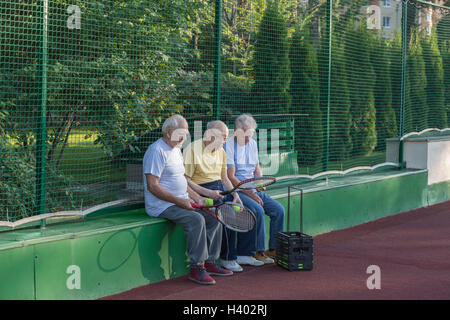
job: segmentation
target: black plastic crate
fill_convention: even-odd
[[[298,270],[312,270],[313,266],[313,239],[311,236],[298,232],[279,232],[277,235],[277,243],[276,254],[277,264],[286,269],[291,271]]]
[[[278,232],[277,237],[276,235],[277,241],[277,245],[284,247],[293,248],[306,247],[313,246],[313,237],[300,232],[292,232],[286,231],[288,232]]]
[[[276,251],[277,258],[286,260],[287,261],[291,261],[293,262],[307,258],[311,260],[313,259],[313,247],[311,246],[309,247],[296,248],[288,250],[281,248],[278,247]]]
[[[288,262],[284,260],[278,258],[277,263],[278,265],[290,271],[309,271],[313,269],[313,261],[311,260],[300,261],[292,262]]]

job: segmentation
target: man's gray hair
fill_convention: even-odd
[[[213,128],[221,130],[226,129],[227,129],[227,127],[225,123],[223,121],[219,120],[214,120],[207,123],[207,129],[213,129]]]
[[[235,129],[245,129],[243,128],[250,129],[255,129],[257,128],[257,124],[254,118],[249,114],[243,114],[239,116],[238,116],[235,121]]]
[[[175,114],[165,120],[162,127],[162,132],[164,136],[170,128],[172,130],[179,128],[180,128],[185,125],[187,125],[187,122],[184,117],[178,114]]]

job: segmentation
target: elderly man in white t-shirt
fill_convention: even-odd
[[[217,190],[210,190],[192,183],[188,185],[185,175],[185,171],[182,154],[180,148],[185,140],[188,133],[188,125],[185,119],[180,115],[173,115],[164,122],[162,129],[163,137],[150,145],[145,154],[143,162],[145,209],[149,216],[165,218],[183,226],[187,242],[187,251],[191,266],[189,279],[200,284],[214,284],[215,280],[210,275],[228,276],[233,274],[232,271],[224,269],[216,262],[221,251],[222,226],[217,220],[204,212],[193,208],[190,203],[190,198],[200,204],[204,204],[205,196],[217,200],[223,198]]]
[[[255,214],[257,218],[257,226],[253,231],[245,234],[241,234],[237,244],[237,254],[232,250],[230,255],[232,258],[228,259],[227,262],[221,261],[221,264],[226,268],[228,264],[246,264],[257,265],[255,261],[262,262],[265,264],[273,263],[276,256],[276,234],[284,230],[284,221],[285,211],[283,206],[277,201],[272,198],[262,190],[243,190],[239,192],[240,198],[245,206]],[[257,143],[252,137],[257,127],[257,123],[250,114],[243,114],[235,119],[235,137],[228,139],[225,145],[227,161],[228,178],[234,186],[244,180],[262,176],[262,171],[259,164],[259,159]],[[264,214],[270,217],[270,235],[268,243],[269,250],[266,250]],[[239,255],[239,251],[244,252],[251,252],[255,254],[252,260],[248,255],[243,256]]]

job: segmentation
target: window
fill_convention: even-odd
[[[385,3],[382,5],[386,8],[390,8],[391,6],[391,0],[385,0],[383,2]]]
[[[425,17],[425,21],[427,22],[431,22],[432,20],[432,14],[431,12],[427,12]]]
[[[391,18],[389,17],[383,17],[383,27],[386,28],[390,28],[391,26]]]
[[[426,27],[426,31],[427,35],[431,35],[431,28],[430,27]]]

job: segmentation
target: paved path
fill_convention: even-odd
[[[185,276],[137,288],[105,299],[158,299],[169,300],[173,299],[226,300],[253,300],[350,299],[450,299],[450,202],[444,203],[384,218],[348,229],[332,232],[314,237],[314,269],[310,271],[302,271],[290,272],[275,265],[268,265],[261,267],[243,267],[245,271],[226,278],[215,277],[217,283],[213,286],[202,286],[189,281]],[[370,265],[379,266],[381,274],[381,289],[368,290],[366,283],[371,274],[365,273]]]

